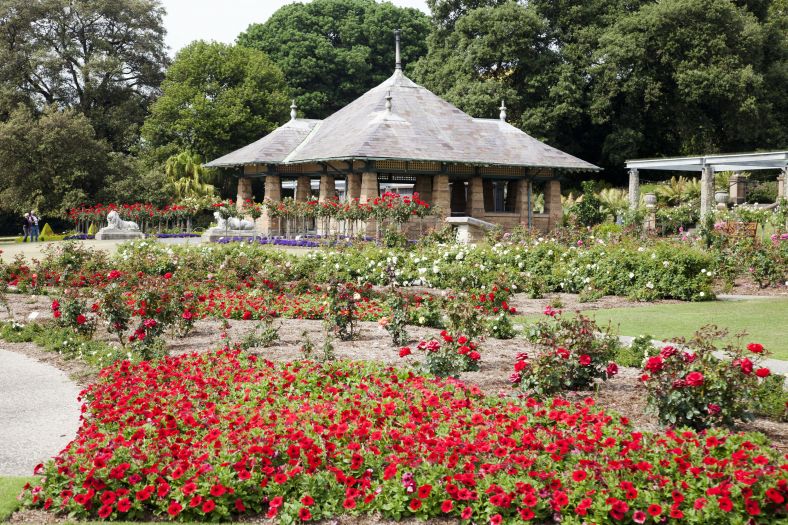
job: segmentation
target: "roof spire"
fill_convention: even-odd
[[[394,30],[395,40],[395,70],[402,70],[401,60],[400,53],[400,33],[401,33],[400,29]]]
[[[391,92],[389,89],[387,96],[385,97],[386,101],[386,106],[385,106],[387,111],[390,112],[392,111],[392,97]]]
[[[290,112],[291,120],[295,120],[297,117],[297,106],[294,98],[290,107]]]
[[[506,110],[505,102],[503,99],[502,102],[500,109],[499,107],[500,112],[499,117],[501,121],[506,122],[507,115]]]

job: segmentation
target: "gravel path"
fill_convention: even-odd
[[[80,406],[77,400],[79,389],[62,371],[20,354],[0,349],[0,476],[32,476],[34,466],[49,459],[63,449],[76,434],[79,424]]]

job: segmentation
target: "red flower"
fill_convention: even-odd
[[[109,517],[113,511],[113,508],[111,504],[106,504],[101,506],[98,512],[99,518],[100,516],[103,520]]]
[[[770,374],[770,369],[763,367],[759,368],[755,371],[756,376],[763,378],[768,377]]]
[[[751,343],[747,345],[747,349],[751,352],[759,354],[764,352],[764,346],[758,343]]]
[[[591,356],[587,354],[584,354],[580,356],[579,361],[580,365],[583,366],[587,366],[591,364]]]
[[[585,471],[581,470],[574,470],[572,474],[572,479],[576,482],[580,482],[586,479],[587,478],[587,474]]]
[[[402,358],[412,354],[411,349],[408,347],[401,347],[399,351],[399,356]]]
[[[718,405],[713,403],[709,403],[707,406],[707,410],[710,415],[715,415],[721,412],[721,407]]]
[[[246,511],[246,508],[241,499],[240,498],[236,500],[234,505],[237,512],[242,513]]]
[[[466,507],[462,510],[461,514],[461,518],[464,520],[470,519],[472,515],[473,512],[471,507]]]
[[[721,510],[725,512],[729,512],[733,509],[733,505],[731,500],[727,497],[723,497],[718,500],[718,505]]]
[[[343,507],[348,510],[356,508],[357,505],[355,499],[351,497],[349,497],[344,499],[343,503]]]
[[[216,497],[220,497],[225,494],[227,490],[223,485],[219,484],[216,484],[211,487],[210,492],[211,496]]]
[[[686,384],[691,387],[697,387],[702,385],[704,380],[703,374],[699,372],[690,372],[685,378]]]
[[[313,505],[314,504],[314,500],[311,496],[307,495],[305,495],[300,500],[303,505],[308,507]]]
[[[210,499],[204,501],[201,507],[202,512],[207,514],[208,513],[212,512],[216,507],[215,501]]]
[[[167,512],[169,515],[174,517],[178,515],[182,511],[183,507],[182,508],[181,504],[174,500],[172,500],[168,507]]]
[[[299,519],[303,521],[307,521],[311,520],[312,516],[310,511],[307,507],[302,507],[299,511]]]
[[[524,521],[528,521],[534,518],[535,516],[534,512],[529,508],[521,508],[519,511],[520,516]]]
[[[444,500],[441,505],[441,511],[444,513],[448,513],[452,511],[453,507],[453,501],[451,500]]]
[[[607,377],[611,377],[615,376],[618,372],[618,367],[616,363],[612,362],[610,363],[609,363],[606,369]]]
[[[410,501],[409,506],[410,510],[415,512],[421,508],[422,504],[421,500],[417,498],[415,498]]]
[[[418,498],[423,499],[424,499],[428,498],[432,490],[432,485],[426,484],[424,485],[419,486],[417,494]]]
[[[86,318],[83,314],[78,314],[76,318],[76,321],[78,325],[82,325],[86,323],[87,319]]]
[[[748,514],[755,516],[760,515],[761,510],[757,501],[753,499],[748,499],[745,504],[745,508]]]
[[[652,504],[648,507],[647,511],[650,516],[654,517],[658,516],[662,513],[662,509],[660,505],[658,504]]]

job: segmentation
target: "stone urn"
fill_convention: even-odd
[[[729,201],[729,192],[725,191],[716,191],[714,197],[717,204],[717,208],[721,210],[727,209],[727,205]]]
[[[656,194],[654,193],[649,192],[644,194],[644,202],[646,206],[650,208],[656,206],[657,200]]]

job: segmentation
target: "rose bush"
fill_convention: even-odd
[[[440,339],[422,340],[416,346],[417,350],[422,351],[425,355],[422,367],[428,373],[440,377],[458,377],[460,373],[478,370],[481,355],[477,344],[464,335],[454,335],[444,330],[440,334]],[[402,347],[399,351],[400,357],[406,357],[412,354],[410,347]]]
[[[757,435],[731,434],[724,431],[647,433],[633,431],[626,420],[598,409],[591,399],[574,404],[558,399],[546,402],[505,400],[483,396],[477,389],[454,380],[440,380],[367,364],[342,362],[320,365],[304,362],[278,365],[228,349],[132,365],[124,361],[102,371],[99,381],[83,391],[84,416],[78,435],[55,459],[40,467],[41,480],[26,487],[24,503],[76,518],[224,521],[257,514],[286,523],[317,520],[344,514],[377,513],[387,519],[442,517],[476,523],[527,522],[577,525],[651,522],[704,523],[778,523],[787,517],[788,465]]]
[[[760,382],[770,375],[770,370],[759,364],[768,353],[759,343],[749,343],[746,350],[736,343],[730,343],[718,349],[717,342],[727,335],[726,331],[710,326],[702,329],[689,341],[663,347],[657,355],[646,358],[642,378],[647,390],[649,403],[658,415],[662,423],[674,426],[686,426],[697,429],[720,425],[732,426],[736,421],[752,417],[752,412],[758,408],[758,387]]]

